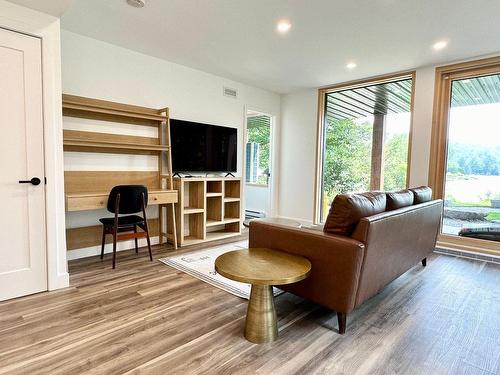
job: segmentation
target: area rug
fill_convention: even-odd
[[[241,298],[249,299],[251,287],[252,285],[231,280],[219,275],[215,270],[215,261],[218,256],[230,251],[248,248],[248,241],[242,241],[233,243],[199,250],[175,256],[158,259],[163,263],[176,269],[186,273],[216,287]],[[284,292],[277,288],[273,288],[273,293],[276,296]]]

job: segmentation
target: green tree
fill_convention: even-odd
[[[323,172],[323,213],[327,210],[335,195],[343,193],[366,191],[370,188],[372,141],[373,124],[367,122],[359,124],[350,119],[342,120],[329,120],[326,125],[325,132],[325,142]],[[384,190],[397,190],[405,188],[406,184],[408,147],[409,134],[396,134],[386,141],[384,153]]]
[[[323,173],[324,204],[329,205],[336,194],[348,192],[368,190],[370,182],[371,156],[372,128],[372,124],[366,123],[358,124],[348,118],[343,120],[331,120],[326,124],[325,135],[325,143]]]
[[[408,134],[397,134],[393,136],[386,142],[384,152],[384,190],[398,190],[406,188],[407,167],[408,145],[409,138]]]
[[[258,116],[256,117],[249,117],[247,121],[247,142],[254,142],[260,144],[259,153],[259,170],[265,173],[269,172],[270,139],[270,118],[267,116]],[[258,176],[258,183],[267,183],[267,176]]]

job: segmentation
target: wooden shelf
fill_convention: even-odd
[[[202,212],[206,211],[202,208],[196,208],[188,207],[184,207],[184,211],[183,209],[185,215],[200,213],[204,213]]]
[[[213,226],[222,225],[226,223],[224,221],[220,221],[211,219],[207,219],[206,222],[206,226],[209,227]]]
[[[222,196],[222,192],[207,192],[206,195],[206,197],[220,197]]]
[[[239,202],[240,200],[240,198],[229,197],[225,197],[224,200],[224,202]]]
[[[147,186],[150,192],[150,199],[149,204],[159,205],[159,213],[158,226],[159,242],[163,244],[163,239],[172,240],[176,249],[178,229],[175,204],[178,200],[178,193],[172,189],[173,185],[170,140],[169,108],[156,109],[78,96],[63,94],[62,99],[62,111],[64,116],[112,122],[155,127],[158,132],[156,137],[148,137],[110,133],[64,129],[63,134],[63,147],[64,151],[141,155],[155,155],[158,159],[158,168],[157,172],[115,171],[110,172],[102,171],[65,171],[66,210],[72,211],[102,208],[106,206],[107,197],[111,188],[116,185],[129,184],[138,184]],[[95,237],[96,244],[101,242],[100,235]],[[193,219],[199,220],[195,215],[191,215]],[[168,217],[168,222],[164,221],[164,217]],[[85,193],[79,195],[73,193]]]
[[[224,218],[224,219],[223,223],[226,224],[233,223],[237,223],[241,221],[241,219],[239,218]]]
[[[235,232],[227,231],[222,231],[206,232],[206,240],[203,241],[212,241],[231,237],[240,235],[240,232]]]
[[[67,116],[77,117],[94,118],[119,122],[131,122],[151,126],[157,126],[159,122],[166,122],[169,117],[160,114],[161,110],[144,107],[130,105],[101,100],[82,97],[71,95],[63,94],[62,101],[63,114]]]
[[[63,144],[65,151],[95,152],[112,153],[150,154],[156,154],[163,151],[168,151],[170,147],[163,145],[130,144],[102,141],[80,140],[64,138]]]
[[[206,241],[204,239],[191,236],[185,236],[182,240],[183,245],[185,246],[192,245],[204,242]]]

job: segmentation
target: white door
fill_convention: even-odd
[[[1,165],[0,182],[0,200],[1,204],[0,225],[0,300],[12,298],[47,290],[45,218],[44,168],[41,59],[41,41],[37,38],[0,29],[0,161]],[[24,180],[31,180],[35,183],[19,183]],[[41,181],[38,185],[36,178]]]
[[[245,169],[245,202],[246,216],[252,217],[256,213],[261,213],[268,217],[271,215],[272,207],[271,193],[272,189],[272,138],[273,118],[266,114],[249,110],[247,111],[246,138]]]

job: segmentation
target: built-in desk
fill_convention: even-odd
[[[66,211],[79,211],[99,209],[106,208],[108,199],[109,191],[105,192],[85,193],[70,193],[65,195],[66,207]],[[158,189],[156,190],[148,190],[148,205],[153,205],[177,203],[178,201],[178,197],[177,190],[168,190]]]
[[[165,239],[177,248],[176,204],[178,200],[177,189],[174,189],[171,157],[169,108],[158,109],[77,96],[63,94],[62,101],[63,116],[104,121],[110,124],[114,123],[157,128],[156,136],[123,135],[119,128],[110,133],[100,131],[96,132],[83,129],[64,129],[63,136],[64,152],[100,153],[121,155],[126,153],[130,157],[137,155],[153,155],[157,160],[157,170],[140,171],[134,170],[101,170],[97,171],[73,170],[65,170],[65,204],[67,213],[83,211],[103,209],[107,207],[108,195],[113,187],[119,185],[142,185],[147,187],[149,192],[148,205],[155,205],[159,208],[157,218],[148,218],[150,237],[159,237],[159,243],[163,244]],[[66,228],[67,250],[81,249],[102,245],[102,225],[99,225],[96,217],[96,225],[82,227]]]

